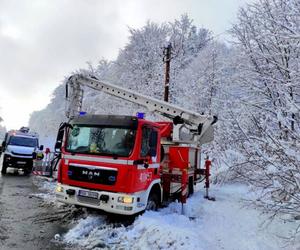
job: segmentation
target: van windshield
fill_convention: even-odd
[[[134,145],[136,130],[129,128],[105,127],[96,127],[81,125],[74,125],[72,130],[70,129],[67,140],[66,147],[66,151],[74,153],[94,154],[99,155],[104,155],[119,156],[128,157],[132,152]]]
[[[38,142],[37,138],[24,137],[18,136],[14,136],[10,137],[8,145],[20,146],[29,147],[38,147]]]

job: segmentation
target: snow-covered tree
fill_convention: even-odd
[[[39,133],[40,139],[40,144],[52,148],[54,147],[54,142],[59,125],[61,122],[66,121],[65,115],[65,89],[64,85],[59,85],[54,91],[51,98],[50,102],[45,109],[39,111],[35,111],[31,114],[29,122],[30,129]]]
[[[101,60],[95,67],[89,63],[87,69],[78,70],[77,72],[87,74],[94,75],[99,79],[123,86],[137,91],[139,93],[149,95],[162,100],[164,85],[164,72],[163,51],[165,46],[171,42],[174,50],[171,68],[171,95],[175,97],[170,99],[174,102],[177,102],[177,98],[181,98],[181,94],[178,90],[184,82],[176,81],[176,77],[196,58],[198,53],[205,47],[210,39],[210,33],[208,30],[194,26],[187,15],[183,15],[180,20],[176,20],[172,23],[164,24],[158,24],[148,21],[145,26],[139,29],[129,29],[130,36],[127,45],[120,52],[118,57],[115,61],[109,62],[105,60]],[[64,86],[59,86],[53,94],[53,98],[47,108],[42,111],[34,112],[31,117],[29,125],[43,136],[54,137],[59,123],[64,120]],[[105,94],[86,89],[83,104],[83,109],[89,113],[124,114],[130,115],[135,114],[137,109],[144,110],[135,105],[120,100]],[[40,124],[40,121],[49,116],[47,124]]]
[[[3,127],[1,123],[3,122],[3,119],[0,115],[0,144],[1,142],[4,138],[6,131],[6,129],[4,125]]]
[[[0,144],[1,142],[4,138],[6,132],[6,128],[4,126],[0,125]]]
[[[240,89],[237,83],[233,79],[236,72],[234,64],[237,52],[233,49],[220,42],[212,41],[201,50],[193,61],[177,78],[178,90],[179,95],[177,97],[178,103],[182,106],[200,113],[210,114],[218,116],[218,122],[215,126],[215,139],[213,143],[205,147],[210,157],[213,157],[214,171],[219,173],[228,168],[227,165],[231,163],[236,163],[230,159],[236,156],[235,152],[239,150],[236,144],[237,139],[240,135],[240,131],[236,128],[235,123],[237,110],[239,106],[238,98],[240,94]],[[223,173],[218,174],[218,180]]]
[[[235,169],[238,176],[258,187],[262,188],[265,199],[261,199],[261,203],[274,210],[294,214],[299,214],[300,200],[300,126],[299,119],[300,107],[299,103],[300,99],[300,45],[299,41],[300,13],[300,2],[296,0],[261,0],[241,9],[238,14],[238,21],[233,27],[231,32],[236,39],[236,45],[240,48],[241,54],[237,61],[238,77],[243,93],[240,113],[246,113],[248,117],[244,119],[237,119],[237,124],[244,135],[240,143],[243,155],[243,164],[236,165]]]
[[[158,98],[162,98],[163,82],[163,48],[166,43],[167,35],[168,37],[169,28],[166,24],[159,25],[148,21],[145,26],[140,29],[129,29],[130,34],[129,43],[121,51],[115,63],[115,70],[117,78],[116,81],[125,86],[136,90],[140,93],[149,94]]]
[[[189,68],[191,64],[203,49],[207,46],[208,42],[212,39],[210,31],[204,28],[198,28],[194,25],[192,20],[186,14],[181,16],[179,20],[176,19],[173,23],[170,23],[170,27],[171,31],[169,35],[169,42],[172,47],[171,59],[172,58],[171,64],[170,85],[170,98],[171,102],[177,103],[177,99],[182,95],[182,87],[184,87],[185,81],[181,78],[177,80],[177,77],[180,77],[181,72]]]
[[[170,28],[171,30],[169,36],[170,36],[169,41],[172,46],[172,56],[174,60],[173,65],[173,70],[177,72],[177,68],[184,68],[188,66],[198,54],[207,44],[211,39],[211,32],[204,28],[198,28],[193,24],[193,20],[189,18],[187,14],[181,16],[179,20],[176,19],[173,23],[170,23]]]

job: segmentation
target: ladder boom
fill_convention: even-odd
[[[208,115],[202,115],[198,113],[187,110],[176,105],[147,96],[139,94],[132,90],[128,89],[109,83],[104,82],[97,79],[93,77],[86,76],[79,74],[75,74],[70,77],[68,81],[68,85],[72,90],[71,95],[68,97],[69,105],[66,113],[68,118],[72,119],[74,117],[78,115],[82,105],[82,96],[83,90],[81,86],[86,86],[88,87],[131,102],[146,107],[149,111],[158,113],[173,120],[175,126],[178,124],[184,124],[189,125],[191,130],[198,130],[198,135],[203,134],[212,124],[216,122],[216,117]]]

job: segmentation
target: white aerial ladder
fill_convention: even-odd
[[[164,101],[158,100],[154,98],[139,94],[134,91],[109,83],[98,80],[95,76],[87,76],[80,74],[74,74],[68,79],[66,87],[66,96],[67,100],[66,115],[69,119],[73,119],[74,117],[78,116],[81,111],[84,91],[83,86],[85,86],[125,100],[146,107],[151,112],[155,112],[163,116],[173,120],[174,127],[173,128],[173,142],[193,144],[197,146],[209,142],[213,140],[213,125],[217,120],[217,116],[207,115],[202,115],[177,106]]]

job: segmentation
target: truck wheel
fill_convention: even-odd
[[[150,211],[148,210],[156,211],[157,211],[157,210],[159,206],[159,199],[157,194],[152,192],[153,193],[150,193],[147,203],[146,208],[145,210]]]
[[[2,164],[1,174],[4,175],[5,175],[7,171],[7,167],[5,163]]]

